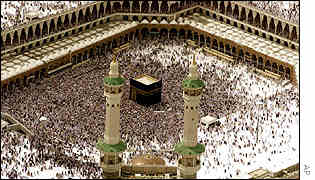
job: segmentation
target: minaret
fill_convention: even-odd
[[[101,154],[100,164],[103,170],[104,178],[116,178],[122,174],[120,173],[122,160],[118,155],[126,149],[126,145],[121,141],[120,136],[120,102],[123,92],[123,87],[125,79],[119,75],[119,64],[116,59],[116,57],[114,54],[113,60],[110,65],[110,70],[109,75],[104,78],[104,94],[106,98],[106,113],[105,128],[104,139],[100,139],[96,145],[97,149],[100,150]]]
[[[202,93],[203,88],[205,87],[204,82],[200,78],[196,61],[194,54],[194,58],[189,68],[189,74],[182,84],[183,89],[184,107],[184,131],[183,142],[179,142],[175,147],[175,151],[180,155],[178,162],[178,172],[179,178],[189,179],[196,178],[197,171],[200,169],[200,156],[205,150],[204,145],[197,143],[198,134],[198,126],[197,126],[200,121],[199,108],[200,100]]]

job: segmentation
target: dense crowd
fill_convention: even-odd
[[[284,19],[291,22],[299,24],[299,11],[300,1],[238,1],[240,2],[251,6],[260,10],[264,11],[273,15]]]
[[[15,90],[15,93],[1,94],[1,111],[9,113],[37,135],[27,139],[23,136],[18,138],[7,132],[1,134],[1,168],[1,177],[21,178],[23,174],[30,174],[34,176],[43,170],[58,167],[66,168],[61,172],[64,176],[84,178],[100,178],[102,169],[98,166],[100,153],[95,148],[96,141],[104,136],[104,126],[106,109],[103,85],[103,78],[108,72],[112,54],[108,51],[105,56],[95,58],[75,69],[70,69],[59,73],[54,77],[33,83],[28,87]],[[284,87],[279,83],[266,79],[255,74],[242,64],[229,64],[212,56],[207,56],[200,51],[196,56],[201,78],[206,82],[206,88],[201,98],[200,111],[200,117],[208,115],[218,118],[223,119],[220,126],[211,127],[199,126],[199,133],[198,142],[206,145],[206,152],[202,157],[202,169],[214,177],[229,178],[243,172],[252,165],[259,154],[266,154],[266,158],[272,161],[275,154],[296,150],[299,144],[291,144],[295,134],[290,131],[298,121],[299,93],[297,88],[293,86]],[[118,57],[121,75],[128,79],[145,73],[154,77],[163,79],[162,102],[151,106],[142,106],[129,99],[129,82],[127,81],[121,101],[121,138],[127,145],[128,151],[122,155],[125,162],[129,163],[133,157],[140,154],[151,153],[165,159],[168,165],[176,165],[179,156],[172,151],[175,144],[182,140],[183,134],[183,101],[181,83],[188,73],[188,68],[193,56],[193,49],[180,40],[168,40],[163,39],[150,39],[132,42],[133,47],[120,53]],[[259,137],[256,142],[256,127],[258,123]],[[47,122],[40,122],[41,117],[47,117]],[[30,169],[35,166],[39,166],[36,171]]]
[[[78,6],[89,3],[93,2],[95,1],[1,1],[1,30],[5,29],[22,24],[30,22],[30,18],[35,16],[39,18],[41,18],[59,13],[63,11],[78,7]]]

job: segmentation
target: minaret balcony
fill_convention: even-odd
[[[185,167],[193,167],[200,166],[200,160],[198,159],[184,159],[182,158],[178,160],[178,165],[181,165]]]
[[[189,96],[200,96],[202,93],[202,89],[204,88],[197,88],[199,89],[193,88],[184,88],[184,93],[183,91],[184,95]]]
[[[100,164],[108,166],[108,167],[118,165],[116,164],[121,164],[122,162],[122,158],[120,157],[115,158],[117,159],[106,159],[103,155],[100,159]]]
[[[104,87],[104,94],[106,95],[115,94],[119,94],[123,92],[123,86],[124,84],[117,85],[113,86],[114,85],[109,85],[105,84]]]
[[[183,79],[182,86],[185,90],[186,88],[191,89],[197,89],[204,88],[205,86],[204,82],[202,80],[198,79],[190,79],[188,78],[184,80]]]
[[[193,167],[183,166],[185,165],[178,164],[178,168],[179,170],[185,172],[183,173],[191,174],[195,173],[200,170],[200,164]]]
[[[107,76],[104,78],[104,82],[105,86],[111,86],[109,87],[114,86],[114,87],[116,86],[120,86],[124,84],[125,80],[124,78],[120,76],[118,77]]]

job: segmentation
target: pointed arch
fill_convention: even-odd
[[[81,8],[79,11],[78,21],[79,19],[79,24],[83,24],[85,19],[83,15],[83,11]]]
[[[141,11],[143,13],[148,13],[149,9],[149,5],[148,1],[144,1],[142,2]]]
[[[225,14],[225,8],[224,1],[221,1],[220,4],[220,8],[219,12]]]
[[[272,63],[272,70],[274,73],[278,73],[278,65],[276,63]]]
[[[139,13],[140,11],[140,5],[138,0],[133,0],[132,7],[132,12],[135,13]]]
[[[108,0],[106,6],[105,13],[107,14],[111,14],[112,12],[111,8],[112,9],[111,7],[110,0]]]
[[[183,39],[187,38],[185,36],[185,30],[184,29],[180,29],[179,32],[179,38]]]
[[[50,33],[51,34],[55,32],[55,23],[53,18],[50,22],[49,34]]]
[[[72,13],[71,24],[74,25],[76,24],[76,20],[77,18],[75,12]]]
[[[199,39],[199,37],[198,32],[194,32],[193,35],[193,40],[198,41]]]
[[[17,31],[15,31],[13,37],[13,45],[17,45],[19,42],[18,38],[19,40],[18,35]]]
[[[227,42],[225,45],[225,53],[229,55],[231,55],[231,49],[229,44]]]
[[[180,6],[179,8],[182,9],[185,5],[185,1],[180,1],[179,7]],[[209,7],[210,7],[210,6],[209,5]]]
[[[91,21],[92,18],[90,10],[90,7],[87,7],[85,13],[85,22],[84,20],[85,23]]]
[[[232,9],[231,2],[229,1],[227,6],[227,10],[226,13],[228,16],[232,16]]]
[[[26,33],[24,27],[21,32],[20,41],[22,43],[24,43],[26,40]]]
[[[262,70],[263,68],[263,62],[264,64],[263,59],[262,57],[258,57],[258,68]]]
[[[65,16],[64,23],[64,27],[67,28],[69,27],[69,16],[67,13]]]
[[[268,28],[267,20],[267,16],[265,15],[263,16],[262,25],[262,29],[267,30]]]
[[[169,9],[168,4],[166,0],[163,0],[161,6],[161,13],[165,13],[164,14],[168,13],[168,7]]]
[[[284,34],[282,36],[286,38],[289,38],[289,26],[287,23],[284,29],[282,34]]]
[[[274,33],[275,33],[275,27],[274,20],[272,17],[269,24],[269,32]]]
[[[276,34],[280,35],[281,34],[283,30],[282,29],[282,24],[279,20],[276,31]]]
[[[213,39],[212,49],[218,50],[218,44],[216,39]]]
[[[284,72],[284,68],[282,64],[280,64],[279,67],[279,72],[283,73]]]
[[[244,7],[242,7],[240,20],[242,21],[246,21],[246,12]]]
[[[240,49],[239,53],[239,57],[242,58],[244,57],[244,53],[242,49]]]
[[[174,28],[173,27],[170,31],[170,37],[172,38],[176,37],[177,33],[177,30]]]
[[[233,15],[233,16],[235,19],[239,19],[239,9],[237,3],[234,8]]]
[[[91,19],[94,20],[98,18],[97,8],[96,3],[93,7],[92,11],[92,15]]]
[[[294,26],[291,33],[290,39],[294,41],[297,40],[297,35],[296,26]]]
[[[200,46],[203,46],[205,43],[205,38],[203,34],[201,34],[200,37]]]
[[[254,67],[257,67],[257,58],[255,54],[252,54],[252,63]]]
[[[208,35],[206,38],[206,46],[210,48],[211,43],[211,39]]]
[[[114,2],[112,11],[113,13],[117,12],[121,12],[121,6],[120,2]]]
[[[177,2],[173,4],[174,6],[173,7],[173,11],[176,12],[180,10],[179,3]],[[170,9],[171,9],[171,8],[170,7]]]
[[[129,1],[125,0],[123,2],[122,8],[123,6],[123,12],[128,13],[130,12],[130,5]]]
[[[248,16],[247,20],[249,24],[251,24],[252,26],[253,22],[253,15],[252,10],[250,10]]]
[[[144,27],[143,29],[142,27],[141,33],[142,37],[146,37],[147,36],[149,32],[148,28]]]
[[[188,30],[187,34],[187,38],[191,40],[193,40],[193,38],[192,31],[190,30]]]
[[[157,0],[153,0],[151,6],[151,13],[158,13],[159,11],[159,5]]]
[[[33,30],[32,26],[30,26],[28,32],[28,41],[33,39]]]
[[[219,51],[224,53],[224,45],[222,41],[220,41],[219,44]]]
[[[291,77],[290,73],[291,75],[290,68],[288,67],[286,67],[286,76],[285,74],[286,78],[290,79],[290,75]]]
[[[61,16],[59,16],[57,22],[57,27],[58,31],[65,29],[63,27],[63,25],[61,20]]]
[[[270,71],[271,69],[271,64],[269,60],[267,60],[265,64],[265,69],[266,69]]]
[[[98,17],[103,17],[104,15],[104,2],[101,2],[99,10]]]
[[[254,25],[257,27],[260,27],[260,23],[261,25],[260,20],[260,15],[261,14],[257,13],[254,21]]]
[[[160,31],[160,36],[163,37],[167,37],[168,31],[166,28],[162,28]]]
[[[43,25],[42,34],[44,35],[48,35],[48,26],[46,21],[44,21]]]
[[[40,38],[41,34],[40,29],[40,25],[39,22],[36,26],[35,30],[35,34],[36,38]]]

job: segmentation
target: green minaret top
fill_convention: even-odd
[[[113,60],[110,65],[110,70],[109,75],[104,78],[104,83],[109,86],[117,86],[122,85],[125,81],[125,79],[124,78],[120,76],[119,71],[119,64],[117,60],[115,59],[117,58],[115,54],[113,56]]]
[[[183,82],[182,84],[183,88],[194,88],[198,89],[199,88],[203,88],[205,86],[204,82],[200,79],[200,75],[198,71],[198,66],[197,66],[195,54],[194,55],[193,60],[189,68],[189,74]]]

